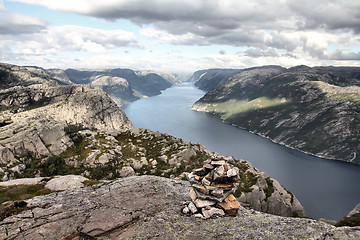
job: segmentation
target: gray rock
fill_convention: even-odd
[[[190,202],[188,206],[188,207],[192,214],[194,214],[198,212],[198,210],[194,203],[192,202]]]
[[[113,159],[114,159],[114,155],[113,155],[109,153],[105,153],[103,154],[98,158],[97,162],[102,165],[106,165],[108,163]]]
[[[253,168],[246,170],[253,173],[257,178],[256,184],[251,187],[253,191],[247,192],[242,192],[238,200],[242,203],[249,203],[252,208],[256,210],[273,214],[284,216],[291,216],[295,213],[299,216],[305,216],[305,211],[303,207],[293,194],[287,191],[274,179],[268,177],[268,175],[263,172],[259,172]],[[274,191],[270,196],[266,196],[265,189],[269,188],[268,181],[272,182]]]
[[[202,213],[205,219],[208,219],[214,217],[218,217],[225,216],[225,214],[223,210],[218,208],[211,207],[209,208],[204,208],[202,209]]]
[[[135,174],[135,172],[133,168],[129,166],[124,166],[120,171],[120,177],[124,178],[125,177],[134,176]]]
[[[313,240],[355,240],[360,239],[360,227],[339,227],[334,229],[333,229],[323,234],[319,237],[313,238]]]
[[[176,182],[172,180],[153,176],[142,176],[125,178],[109,182],[103,185],[59,192],[27,200],[29,209],[15,216],[9,217],[0,222],[0,239],[59,239],[74,233],[100,239],[220,239],[309,239],[318,237],[335,227],[312,219],[286,218],[257,212],[253,213],[241,207],[237,217],[209,219],[205,221],[183,215],[181,211],[184,201],[189,201],[190,183],[181,181]]]
[[[47,188],[54,191],[61,191],[66,190],[75,189],[79,188],[84,187],[83,181],[88,180],[88,178],[82,176],[74,175],[64,175],[66,176],[62,176],[56,177],[50,180],[46,183],[45,188]]]
[[[355,214],[360,213],[360,203],[359,203],[353,208],[355,209],[352,209],[346,217],[349,217]]]
[[[36,178],[25,178],[10,180],[11,181],[0,182],[0,186],[6,187],[6,186],[23,185],[27,185],[40,184],[41,182],[44,178],[43,177],[40,177]]]
[[[194,202],[197,208],[203,208],[208,206],[212,206],[216,204],[216,201],[208,200],[198,199],[197,198]]]

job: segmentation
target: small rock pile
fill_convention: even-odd
[[[238,185],[236,182],[239,177],[239,169],[236,167],[232,167],[223,160],[219,160],[215,158],[204,161],[202,168],[195,169],[188,175],[188,179],[192,185],[192,189],[190,191],[191,202],[185,206],[182,210],[184,214],[194,214],[194,216],[204,219],[228,215],[232,216],[236,216],[240,206],[240,204],[233,195]]]

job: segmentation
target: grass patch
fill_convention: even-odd
[[[242,100],[238,100],[232,99],[225,102],[219,103],[210,104],[206,106],[207,111],[213,113],[220,114],[223,120],[227,120],[238,114],[243,114],[248,112],[266,108],[278,106],[289,103],[290,100],[283,98],[276,98],[272,99],[267,97],[260,97],[250,101]]]
[[[344,217],[342,220],[335,224],[336,227],[347,226],[353,227],[358,226],[360,226],[360,213],[356,213],[348,217]]]
[[[90,179],[86,180],[85,180],[81,183],[83,183],[85,187],[91,186],[99,184],[102,184],[103,182],[98,180]]]
[[[44,188],[44,184],[35,184],[33,185],[20,185],[5,187],[0,187],[0,204],[1,204],[8,201],[23,200],[35,197],[36,196],[48,194],[52,192],[51,190]]]
[[[44,195],[54,192],[45,188],[43,184],[35,184],[33,185],[20,185],[5,187],[0,187],[0,221],[12,215],[15,215],[25,210],[29,209],[26,202],[23,201],[23,200],[32,198],[36,196]],[[5,202],[12,202],[9,204],[2,204]]]
[[[16,201],[8,205],[4,206],[0,206],[0,221],[1,221],[10,216],[15,215],[25,210],[30,209],[28,208],[27,207],[27,203],[23,201]]]

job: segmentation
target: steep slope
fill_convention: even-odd
[[[194,85],[200,89],[206,91],[208,91],[215,87],[224,79],[230,75],[240,71],[241,70],[231,69],[207,69],[209,70],[204,70],[196,71],[190,79],[189,81],[191,82],[195,82]]]
[[[360,133],[359,129],[360,123],[360,87],[359,68],[345,68],[323,67],[309,68],[304,65],[288,69],[277,67],[255,68],[246,70],[228,77],[214,89],[210,91],[193,106],[193,110],[204,111],[219,114],[223,120],[250,131],[270,138],[276,142],[322,157],[360,163]]]

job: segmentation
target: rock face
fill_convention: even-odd
[[[66,150],[74,144],[71,136],[71,132],[83,128],[110,129],[128,129],[132,127],[131,123],[121,109],[102,91],[89,86],[77,85],[65,86],[61,86],[41,69],[37,68],[27,68],[1,64],[0,73],[2,80],[0,87],[0,105],[1,111],[0,120],[1,124],[0,131],[0,163],[10,169],[15,165],[22,166],[21,159],[26,159],[31,155],[32,157],[39,158],[58,155]],[[11,172],[20,172],[24,169],[20,169]],[[5,181],[8,178],[5,173]]]
[[[220,115],[223,120],[239,127],[269,138],[276,142],[322,157],[356,163],[360,163],[360,133],[358,129],[360,122],[360,68],[351,68],[317,67],[311,68],[304,66],[300,66],[288,69],[275,66],[262,67],[243,70],[230,76],[224,80],[215,88],[210,91],[193,106],[194,110],[209,112]]]
[[[200,238],[207,239],[308,239],[321,236],[325,232],[332,230],[332,226],[316,220],[293,218],[286,218],[247,210],[241,207],[237,217],[210,219],[204,221],[195,217],[189,217],[181,213],[182,203],[191,201],[188,193],[191,187],[188,182],[173,180],[152,176],[143,176],[125,178],[107,183],[107,184],[55,193],[27,200],[27,210],[17,215],[9,217],[0,222],[0,239],[59,239],[63,237],[80,237],[103,239],[192,239]]]

